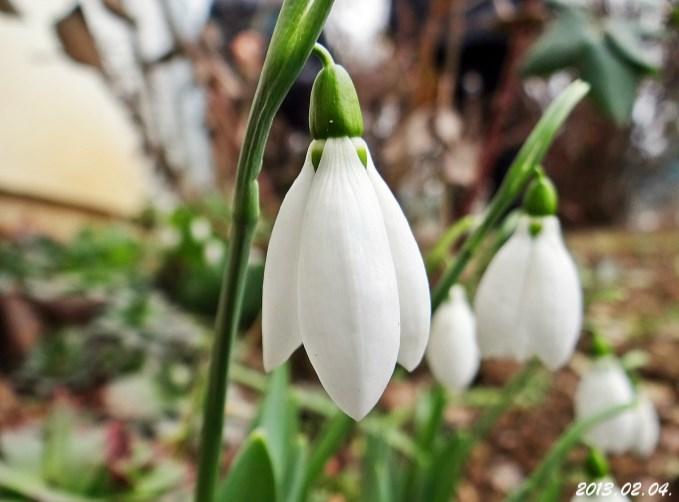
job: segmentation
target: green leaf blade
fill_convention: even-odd
[[[272,460],[265,435],[261,430],[255,430],[250,435],[234,462],[227,477],[218,487],[216,499],[217,502],[233,502],[237,501],[260,502],[277,502],[277,496],[276,483]]]

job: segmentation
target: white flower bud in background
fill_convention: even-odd
[[[576,417],[582,420],[596,415],[614,407],[637,401],[637,405],[633,408],[623,412],[590,429],[585,435],[585,441],[606,452],[618,454],[628,452],[634,452],[643,456],[648,456],[656,449],[660,428],[658,418],[653,404],[643,395],[637,396],[634,387],[617,359],[609,356],[597,360],[586,374],[582,377],[575,394]]]
[[[436,380],[450,390],[457,391],[464,389],[470,384],[478,370],[480,362],[480,356],[475,334],[475,321],[463,287],[456,284],[450,291],[450,296],[436,311],[433,317],[429,343],[426,354],[428,364]]]
[[[362,418],[374,407],[389,381],[397,361],[412,370],[423,357],[429,332],[430,301],[428,283],[422,258],[406,219],[393,196],[377,172],[367,151],[364,166],[350,137],[326,138],[316,172],[312,160],[312,144],[301,172],[283,201],[271,235],[264,273],[262,322],[264,366],[269,371],[284,362],[301,343],[328,394],[344,412],[356,419]]]
[[[563,242],[559,222],[555,216],[531,217],[523,215],[514,234],[495,256],[484,273],[475,298],[475,310],[477,322],[477,332],[481,352],[484,357],[507,357],[523,362],[536,355],[549,369],[558,369],[570,359],[579,335],[582,319],[582,293],[576,267]]]

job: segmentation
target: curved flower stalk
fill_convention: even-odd
[[[480,356],[475,334],[475,320],[463,287],[456,284],[451,290],[449,297],[433,315],[430,339],[426,354],[428,364],[435,378],[447,388],[453,391],[460,391],[468,386],[478,371],[480,360]]]
[[[314,141],[310,146],[301,172],[283,201],[272,232],[265,266],[263,292],[263,352],[265,369],[269,371],[284,362],[299,345],[303,344],[324,388],[341,409],[356,420],[361,419],[374,407],[389,381],[397,361],[411,371],[418,365],[424,353],[429,332],[430,312],[429,288],[422,258],[406,219],[391,192],[376,170],[364,141],[356,136],[362,134],[362,120],[355,91],[346,70],[334,63],[325,49],[319,49],[325,66],[314,83],[310,121]]]
[[[598,359],[580,381],[575,396],[576,416],[580,419],[588,418],[610,407],[632,402],[636,399],[637,403],[633,408],[596,426],[587,432],[585,439],[588,443],[606,452],[618,454],[626,452],[633,452],[643,456],[648,456],[655,450],[659,437],[660,428],[658,417],[652,402],[642,395],[638,396],[630,380],[618,360],[611,355]]]
[[[555,215],[557,203],[555,188],[542,174],[527,189],[524,205],[527,214],[521,217],[515,232],[493,258],[481,280],[475,300],[475,308],[480,349],[483,357],[508,357],[523,362],[536,355],[549,369],[557,369],[567,362],[572,355],[582,324],[582,293],[576,267],[563,242],[559,222]]]
[[[332,6],[334,0],[284,0],[275,27],[252,104],[238,161],[236,183],[231,216],[229,251],[225,266],[207,382],[204,399],[195,500],[202,502],[212,502],[214,498],[222,440],[226,394],[232,342],[238,328],[249,254],[259,213],[258,176],[261,168],[264,149],[275,114],[309,56]]]

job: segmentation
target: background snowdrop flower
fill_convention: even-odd
[[[558,219],[553,215],[556,210],[556,191],[547,179],[539,177],[528,189],[524,205],[527,215],[521,217],[515,233],[493,258],[480,282],[475,301],[477,332],[481,352],[484,357],[509,357],[523,362],[536,355],[549,369],[558,369],[571,357],[579,334],[582,320],[582,294],[576,267],[563,242]]]
[[[577,419],[586,419],[614,407],[632,402],[635,398],[635,393],[632,385],[619,362],[614,357],[608,356],[597,360],[589,370],[582,378],[576,390],[575,397],[575,410]],[[638,417],[633,410],[627,410],[590,429],[584,436],[588,443],[606,452],[615,453],[622,453],[632,448],[637,434]]]
[[[268,372],[284,361],[302,343],[324,388],[342,410],[358,421],[374,407],[383,392],[398,360],[409,369],[415,368],[423,356],[429,331],[430,298],[424,264],[406,219],[393,196],[375,169],[364,142],[355,137],[362,135],[362,120],[356,94],[348,74],[325,54],[324,67],[314,83],[310,116],[311,131],[315,139],[309,149],[303,168],[284,200],[273,228],[264,270],[262,320],[264,366]]]
[[[475,334],[475,320],[462,286],[456,285],[451,289],[449,298],[437,309],[432,320],[431,334],[426,354],[427,361],[435,378],[446,387],[454,391],[458,391],[467,387],[477,373],[480,361],[480,356]]]

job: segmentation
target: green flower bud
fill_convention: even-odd
[[[585,470],[592,480],[600,479],[608,475],[609,471],[609,466],[605,454],[600,450],[596,448],[591,448],[588,453],[585,463]]]
[[[530,216],[550,216],[556,213],[558,206],[558,195],[554,184],[544,174],[539,173],[537,177],[530,183],[525,193],[523,204],[524,209]]]
[[[599,333],[597,329],[592,332],[592,349],[591,347],[592,355],[596,358],[601,358],[613,354],[613,350],[611,346],[601,333]]]
[[[357,94],[351,78],[346,70],[341,66],[335,63],[327,50],[317,43],[313,51],[320,57],[324,67],[318,74],[312,87],[309,120],[311,134],[314,139],[325,139],[335,137],[358,137],[363,135],[363,119]]]

